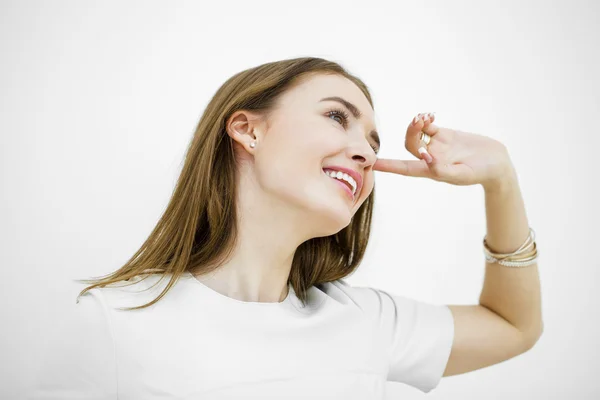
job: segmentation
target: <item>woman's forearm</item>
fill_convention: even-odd
[[[502,317],[522,332],[527,339],[535,342],[541,334],[543,327],[542,319],[540,283],[537,264],[523,267],[508,267],[486,261],[485,265],[486,269],[484,283],[480,298],[479,303]],[[524,203],[518,182],[516,171],[511,168],[505,179],[488,187],[484,187],[487,229],[487,244],[494,253],[508,253],[516,251],[527,239],[529,232],[529,224],[526,214]]]

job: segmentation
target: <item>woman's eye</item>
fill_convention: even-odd
[[[330,117],[338,118],[340,119],[339,123],[345,127],[346,127],[348,120],[348,114],[342,110],[336,109],[332,110],[331,110],[326,114]]]
[[[349,119],[349,116],[344,110],[340,109],[333,109],[329,111],[325,114],[329,117],[333,117],[335,119],[336,117],[340,119],[339,123],[345,127],[347,127]],[[376,155],[378,155],[379,149],[378,147],[371,145],[370,146]]]

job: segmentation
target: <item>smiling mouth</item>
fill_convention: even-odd
[[[344,185],[348,190],[348,194],[352,199],[354,201],[357,199],[356,195],[358,195],[358,190],[355,194],[352,187],[349,183],[344,180],[336,179],[338,178],[333,178],[325,173],[325,171],[322,171],[326,178],[331,180],[336,181],[340,184]]]
[[[334,178],[331,178],[330,176],[330,178],[340,182],[340,183],[344,184],[348,187],[351,192],[355,191],[354,190],[353,188],[347,181]]]

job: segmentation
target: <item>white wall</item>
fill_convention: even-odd
[[[531,226],[536,230],[540,256],[545,333],[533,350],[504,363],[463,375],[444,378],[430,399],[499,399],[566,398],[589,399],[600,394],[596,373],[600,370],[598,294],[598,172],[600,91],[599,32],[600,7],[597,2],[459,2],[241,1],[237,2],[79,1],[15,1],[0,2],[0,240],[1,260],[0,398],[18,399],[31,381],[31,374],[49,328],[82,287],[70,280],[105,274],[121,266],[143,242],[156,222],[171,193],[186,148],[201,113],[218,87],[235,72],[269,61],[300,56],[318,56],[337,61],[364,80],[373,92],[383,158],[413,158],[403,147],[405,128],[416,112],[436,111],[436,124],[491,136],[506,144],[516,167]],[[364,264],[349,280],[351,284],[369,285],[434,303],[476,304],[481,288],[485,265],[481,245],[485,229],[483,193],[479,186],[460,187],[376,171],[378,202],[372,241]],[[390,398],[421,398],[421,393],[410,387],[390,383]]]

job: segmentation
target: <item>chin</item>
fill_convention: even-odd
[[[349,225],[354,215],[353,209],[347,205],[343,204],[343,202],[330,202],[324,207],[320,208],[318,212],[315,214],[316,218],[316,223],[323,232],[320,236],[327,236],[335,234]]]

